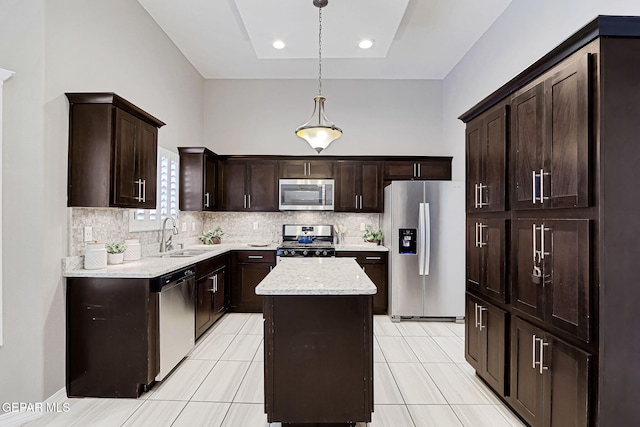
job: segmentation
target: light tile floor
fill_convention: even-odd
[[[198,341],[196,347],[169,377],[138,399],[65,399],[71,409],[67,413],[47,414],[27,424],[31,427],[52,426],[158,427],[163,426],[268,427],[263,405],[263,338],[261,314],[232,313],[225,316]],[[388,316],[374,316],[374,414],[370,427],[424,427],[429,426],[510,427],[523,425],[482,382],[464,359],[464,325],[444,322],[411,322],[393,323]]]

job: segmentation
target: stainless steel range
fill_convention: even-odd
[[[335,249],[333,243],[333,225],[283,225],[283,243],[277,250],[276,254],[278,258],[285,257],[335,257]]]

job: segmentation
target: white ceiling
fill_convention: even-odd
[[[364,79],[443,79],[455,65],[510,4],[512,0],[329,0],[329,5],[322,10],[323,33],[322,38],[323,78]],[[205,79],[299,79],[318,78],[318,9],[308,0],[138,0]],[[367,51],[356,46],[364,36],[374,39],[374,46]],[[271,45],[277,38],[288,44],[283,50],[275,50]]]

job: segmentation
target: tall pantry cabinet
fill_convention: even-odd
[[[529,426],[596,426],[633,425],[640,417],[640,316],[636,315],[640,294],[640,214],[640,18],[600,16],[459,118],[466,123],[467,181],[467,289],[466,358],[480,376]]]

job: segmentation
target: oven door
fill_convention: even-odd
[[[315,180],[299,179],[279,179],[279,210],[325,210],[332,211],[334,208],[334,179]]]

